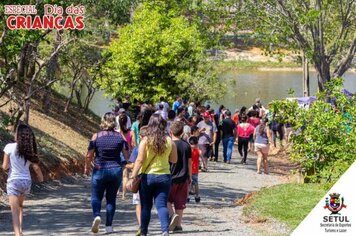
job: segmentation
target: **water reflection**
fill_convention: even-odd
[[[302,85],[302,73],[295,71],[256,71],[244,72],[230,71],[221,76],[222,82],[227,83],[228,90],[224,97],[216,103],[212,103],[212,108],[217,108],[219,104],[223,104],[229,109],[234,110],[243,106],[251,106],[254,102],[256,97],[260,97],[263,104],[267,104],[273,100],[288,97],[288,90],[291,89],[295,91],[297,97],[303,96]],[[90,109],[95,113],[99,115],[103,114],[112,108],[114,104],[110,97],[105,97],[103,91],[98,91],[90,105]],[[356,93],[356,73],[348,73],[344,76],[345,80],[345,88],[351,92]],[[315,72],[311,72],[310,84],[311,86],[311,94],[314,95],[317,90],[317,81]]]

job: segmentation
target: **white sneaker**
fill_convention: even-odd
[[[106,233],[113,233],[114,231],[113,232],[113,227],[111,226],[106,226]]]
[[[169,229],[169,231],[173,231],[176,226],[178,222],[179,217],[177,213],[176,215],[175,213],[171,216],[170,220]]]
[[[92,224],[91,231],[94,233],[98,233],[100,224],[101,222],[101,218],[102,217],[99,216],[95,217],[95,218]]]

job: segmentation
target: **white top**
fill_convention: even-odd
[[[3,151],[8,155],[9,155],[10,163],[9,173],[7,181],[18,179],[27,179],[31,180],[31,177],[29,167],[31,163],[30,161],[27,161],[25,165],[25,160],[24,158],[19,156],[18,154],[17,147],[17,143],[11,143],[6,145]]]
[[[116,130],[119,132],[120,132],[119,117],[119,115],[115,117],[116,126]],[[127,120],[126,127],[128,129],[130,129],[132,125],[130,117],[127,115],[125,116],[127,116]]]

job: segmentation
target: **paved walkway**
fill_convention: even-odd
[[[257,175],[255,169],[256,157],[250,155],[247,165],[238,164],[237,155],[235,146],[232,164],[209,162],[209,173],[200,173],[199,178],[201,193],[201,203],[197,204],[193,201],[187,205],[184,218],[182,235],[206,236],[213,235],[259,235],[254,230],[239,220],[242,213],[242,207],[233,205],[233,201],[244,196],[248,192],[259,190],[260,188],[277,184],[281,182],[279,176],[269,175]],[[90,182],[89,178],[78,177],[55,182],[45,187],[32,196],[25,203],[24,226],[24,235],[91,235],[90,228],[92,221],[90,202]],[[118,199],[116,214],[114,220],[114,227],[115,233],[110,235],[135,235],[137,228],[134,207],[131,203],[131,195],[125,200]],[[12,235],[11,215],[9,209],[0,209],[0,235]],[[149,229],[151,235],[159,235],[160,228],[157,214],[154,209]],[[102,225],[99,234],[104,234],[104,225]]]

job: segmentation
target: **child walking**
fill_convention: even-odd
[[[198,183],[199,163],[200,151],[198,147],[197,148],[198,142],[198,138],[194,136],[191,136],[189,139],[189,143],[191,146],[192,151],[191,155],[192,163],[192,176],[191,189],[195,196],[195,202],[198,203],[200,202],[199,187]]]
[[[9,172],[7,182],[7,194],[9,197],[9,203],[11,208],[13,225],[15,236],[22,236],[23,210],[23,204],[25,197],[30,191],[32,182],[29,168],[31,164],[38,178],[39,182],[43,182],[43,175],[38,164],[39,160],[37,152],[37,147],[35,137],[30,127],[21,123],[17,128],[15,138],[16,142],[7,144],[4,149],[4,158],[2,167],[5,171],[9,169]]]

